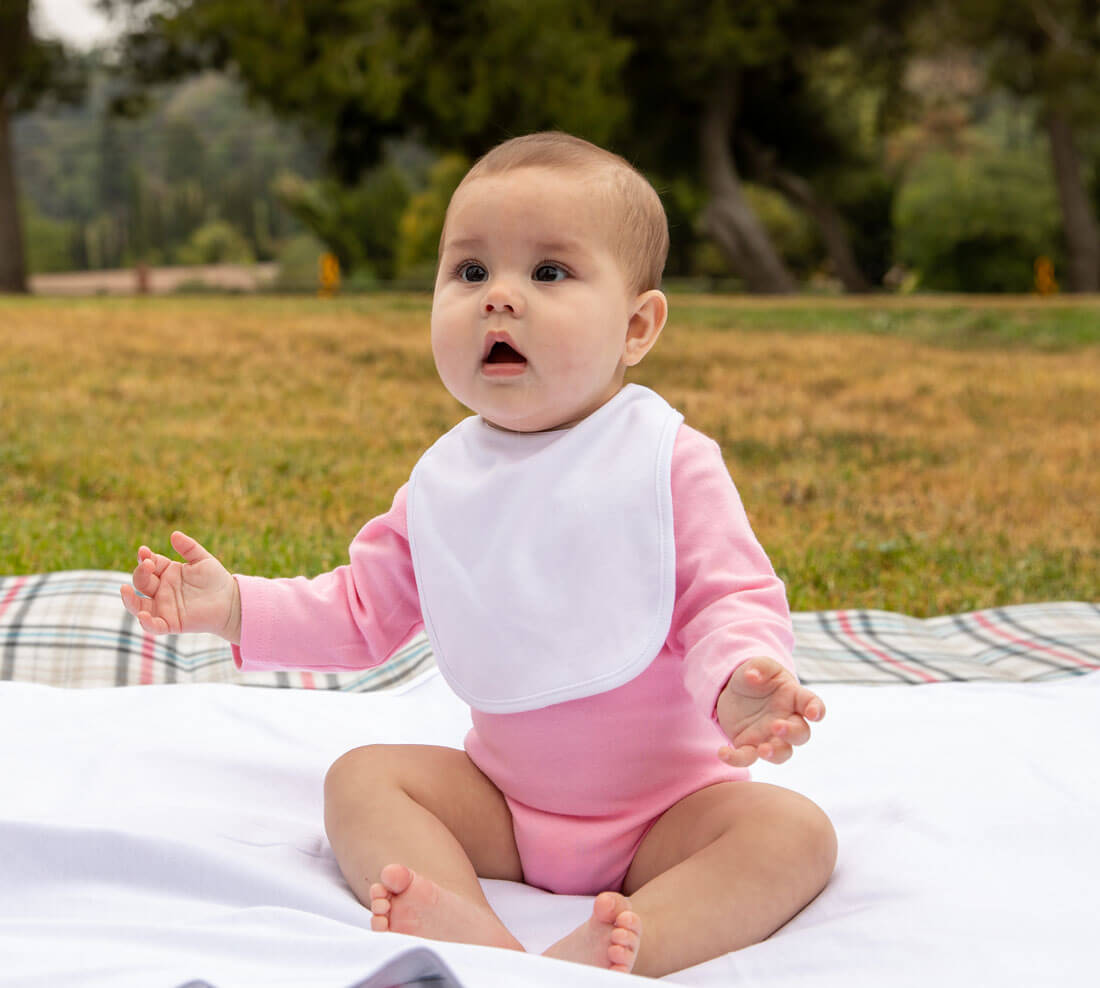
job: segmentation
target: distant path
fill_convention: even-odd
[[[191,283],[227,290],[252,291],[267,287],[273,282],[277,272],[277,264],[270,262],[251,265],[229,264],[162,267],[148,267],[148,293],[153,294],[169,294]],[[133,268],[90,271],[81,271],[33,275],[29,278],[31,291],[35,294],[44,296],[131,295],[138,293],[138,272]]]

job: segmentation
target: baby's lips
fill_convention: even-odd
[[[509,348],[521,361],[525,362],[526,358],[514,340],[507,332],[495,331],[487,335],[483,345],[482,362],[488,362],[495,347],[499,345]]]

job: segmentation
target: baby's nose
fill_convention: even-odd
[[[493,283],[486,292],[483,299],[483,310],[486,315],[497,313],[517,316],[522,314],[523,308],[523,301],[522,294],[512,286],[499,280]]]

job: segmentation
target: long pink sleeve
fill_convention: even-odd
[[[242,607],[242,635],[240,647],[233,650],[237,667],[250,670],[292,668],[322,671],[358,670],[379,665],[423,627],[409,547],[406,520],[406,487],[399,489],[388,512],[369,521],[350,544],[348,564],[312,579],[302,577],[272,580],[238,575]]]
[[[718,696],[733,670],[749,657],[772,657],[794,673],[792,629],[785,590],[752,530],[739,496],[727,471],[717,443],[686,425],[680,431],[674,453],[672,478],[677,562],[677,601],[666,645],[684,659],[684,684],[702,714],[712,716]]]

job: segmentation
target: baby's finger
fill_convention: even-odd
[[[139,564],[138,568],[154,574],[158,577],[165,572],[167,568],[173,564],[173,560],[163,554],[157,553],[143,545],[139,550]]]
[[[160,584],[160,577],[155,568],[155,558],[145,558],[136,569],[132,577],[132,583],[137,592],[148,597],[154,597]]]
[[[127,611],[136,618],[138,616],[140,609],[139,599],[133,588],[127,585],[123,585],[120,589],[121,598]]]
[[[734,671],[731,681],[736,680],[738,692],[745,696],[758,697],[768,696],[775,690],[778,680],[789,674],[779,663],[772,659],[760,657],[748,659]]]
[[[732,767],[739,768],[748,767],[756,761],[758,756],[756,748],[752,746],[744,746],[737,748],[730,746],[724,746],[718,750],[718,758]]]
[[[196,540],[180,531],[174,531],[171,537],[172,547],[190,564],[198,563],[212,555]]]
[[[796,714],[786,719],[776,721],[771,728],[773,736],[794,746],[802,745],[809,740],[811,732],[810,727],[802,717]]]
[[[825,707],[823,701],[814,693],[810,690],[803,687],[798,690],[795,703],[796,711],[808,721],[817,722],[823,719],[825,715]]]
[[[791,745],[783,741],[772,739],[759,746],[759,756],[770,763],[775,764],[781,764],[789,760],[793,753]]]
[[[147,633],[155,635],[167,634],[170,630],[167,621],[163,618],[152,615],[150,612],[142,610],[136,616],[141,626]]]

